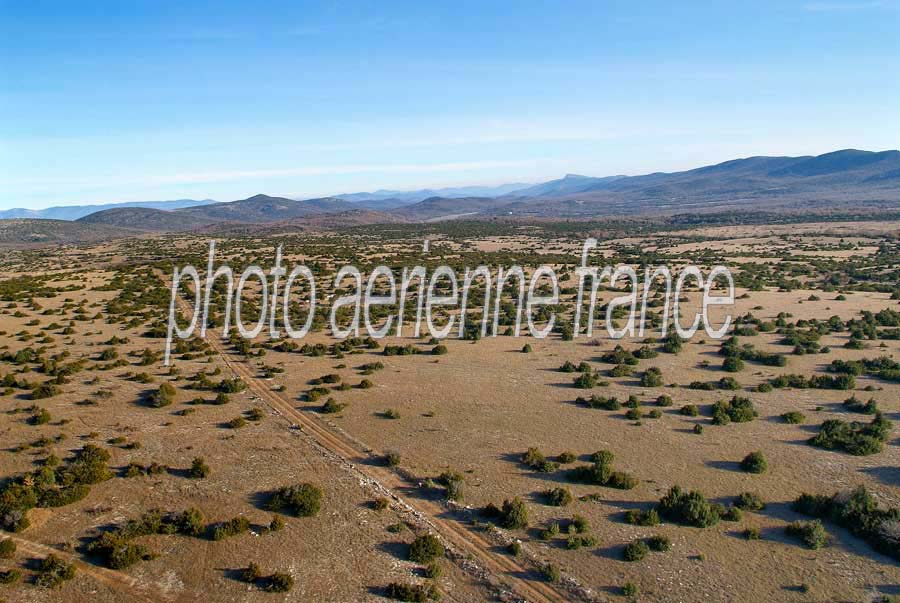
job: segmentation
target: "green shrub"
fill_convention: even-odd
[[[881,508],[870,492],[861,486],[850,492],[838,492],[831,496],[802,494],[793,505],[794,510],[804,514],[831,520],[848,529],[851,533],[868,541],[871,546],[882,553],[892,556],[896,560],[900,560],[900,508]]]
[[[245,582],[253,583],[262,577],[262,571],[259,565],[255,562],[251,562],[248,567],[240,571],[240,579]]]
[[[748,511],[758,511],[765,508],[765,504],[757,494],[749,492],[741,492],[733,503],[735,507]]]
[[[668,395],[664,394],[657,397],[656,401],[656,405],[662,407],[669,407],[673,405],[673,399]]]
[[[500,525],[507,529],[522,529],[528,526],[528,512],[525,504],[520,498],[516,497],[513,499],[504,501],[500,514]]]
[[[14,541],[10,539],[5,539],[0,542],[0,559],[9,559],[13,558],[17,547]]]
[[[430,534],[417,536],[410,546],[409,551],[409,558],[411,561],[425,565],[444,555],[444,548],[440,541],[434,536]]]
[[[766,458],[761,451],[754,451],[745,456],[740,465],[742,470],[756,474],[761,474],[766,472],[768,467]]]
[[[561,453],[557,458],[557,462],[561,464],[569,464],[574,462],[577,458],[575,454],[569,451]]]
[[[720,518],[717,509],[706,500],[700,492],[696,491],[685,492],[677,485],[672,487],[657,505],[656,510],[661,517],[677,523],[698,527],[708,527],[716,524]]]
[[[566,548],[572,550],[596,546],[597,542],[596,538],[592,536],[580,534],[568,536],[566,543]]]
[[[633,525],[646,526],[652,527],[658,525],[660,522],[660,518],[658,512],[654,509],[644,511],[636,509],[633,509],[626,512],[625,518],[626,522]]]
[[[695,417],[699,415],[699,409],[696,405],[692,404],[688,404],[681,407],[679,411],[681,415]]]
[[[849,423],[836,419],[830,419],[823,422],[820,428],[820,432],[808,440],[808,444],[830,450],[842,450],[850,454],[860,456],[875,454],[883,450],[884,442],[888,439],[892,425],[881,413],[877,413],[871,423],[865,424],[855,422]]]
[[[66,563],[54,554],[51,554],[39,563],[37,573],[34,583],[38,586],[49,588],[58,588],[64,582],[71,579],[75,576],[76,569],[74,565]]]
[[[636,584],[632,582],[626,582],[622,588],[622,595],[628,597],[634,597],[638,595],[639,590]]]
[[[277,592],[279,593],[288,592],[293,588],[294,580],[292,576],[288,574],[280,572],[275,572],[266,578],[264,589],[268,592]]]
[[[546,580],[551,583],[559,583],[561,579],[561,573],[558,567],[552,563],[548,563],[543,567],[542,572],[543,575]]]
[[[202,457],[193,458],[192,464],[188,472],[188,476],[192,478],[199,479],[208,477],[211,472],[210,468]]]
[[[761,534],[759,529],[754,527],[749,527],[744,530],[743,535],[745,539],[750,540],[761,540]]]
[[[735,373],[740,371],[744,369],[744,363],[739,356],[727,356],[723,362],[722,369],[727,372]]]
[[[625,561],[633,562],[642,560],[649,552],[649,547],[641,540],[634,540],[625,547],[623,554]]]
[[[150,395],[150,405],[156,408],[166,407],[173,403],[176,392],[176,388],[169,383],[164,383],[159,386],[159,388]]]
[[[663,385],[663,377],[660,369],[656,367],[651,367],[642,374],[640,381],[640,385],[643,387],[659,387]]]
[[[799,424],[805,422],[805,415],[798,411],[792,411],[781,414],[781,417],[786,423],[791,424]]]
[[[15,584],[21,579],[22,575],[20,570],[14,568],[7,571],[0,571],[0,584],[7,585]]]
[[[301,483],[301,484],[283,487],[277,490],[269,502],[269,509],[275,511],[286,507],[299,517],[314,517],[320,510],[324,494],[321,488],[309,483]]]
[[[828,541],[828,536],[820,520],[813,520],[811,521],[799,521],[788,525],[785,530],[788,535],[798,538],[809,548],[814,550],[819,549],[827,545]]]
[[[749,398],[739,396],[735,396],[729,401],[720,401],[715,403],[713,407],[713,424],[720,425],[728,424],[730,422],[746,422],[751,421],[759,415]]]
[[[558,487],[546,491],[545,495],[547,499],[547,504],[554,506],[567,506],[574,500],[570,490],[568,488]]]
[[[402,584],[394,582],[389,584],[385,590],[385,597],[400,601],[415,603],[424,603],[430,599],[434,599],[438,598],[439,594],[436,587],[432,582],[427,585]]]
[[[655,535],[647,540],[647,545],[650,550],[661,552],[669,551],[671,548],[671,542],[669,538],[661,535]]]
[[[424,572],[426,577],[433,580],[439,579],[443,574],[443,568],[441,564],[437,561],[433,561],[427,565]]]
[[[229,537],[238,535],[248,531],[250,527],[250,521],[245,517],[236,517],[221,523],[214,527],[212,537],[216,541],[222,540]]]
[[[204,516],[200,510],[195,508],[189,508],[178,515],[174,521],[176,528],[179,533],[191,536],[199,536],[203,533],[205,526]]]

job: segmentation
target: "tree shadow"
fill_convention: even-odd
[[[713,460],[704,461],[704,465],[712,468],[729,471],[736,472],[742,472],[740,466],[740,462],[735,461]]]
[[[868,467],[859,469],[860,472],[867,474],[886,485],[893,486],[900,486],[900,467],[888,466],[882,466],[878,467]]]
[[[409,561],[409,544],[402,541],[385,541],[387,542],[382,542],[377,545],[378,550],[379,550],[390,555],[396,559],[403,561]]]

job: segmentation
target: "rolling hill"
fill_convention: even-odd
[[[354,204],[340,199],[330,197],[302,200],[297,200],[260,194],[246,199],[230,202],[218,203],[178,210],[177,213],[213,222],[226,220],[247,223],[275,222],[318,214],[333,213],[357,209]]]
[[[79,218],[76,222],[81,224],[100,225],[146,231],[168,231],[172,232],[193,230],[217,222],[217,221],[187,214],[183,212],[165,211],[157,209],[128,207],[129,208],[115,208],[101,211]]]
[[[132,236],[141,233],[137,231],[96,224],[85,224],[71,221],[42,219],[8,219],[0,221],[0,245],[7,246],[27,246],[34,245],[91,243]]]
[[[163,201],[130,202],[112,203],[94,205],[84,205],[56,206],[39,210],[33,210],[21,208],[16,208],[0,211],[0,220],[4,219],[25,218],[71,220],[76,220],[90,214],[114,208],[151,208],[165,210],[170,210],[216,203],[214,200],[208,199],[203,200],[183,199]]]

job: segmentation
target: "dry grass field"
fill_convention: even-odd
[[[157,235],[82,246],[9,250],[0,264],[0,517],[0,542],[12,542],[0,562],[0,602],[230,601],[360,602],[436,598],[446,601],[877,602],[900,594],[900,369],[899,222],[842,222],[702,227],[632,233],[598,227],[450,222],[419,227],[391,225],[273,236],[233,237],[217,240],[216,264],[271,266],[276,246],[282,246],[285,265],[314,264],[321,298],[339,294],[331,281],[342,264],[395,266],[554,266],[564,275],[557,326],[571,325],[575,265],[585,236],[600,240],[591,259],[605,264],[729,266],[737,281],[731,349],[701,331],[687,342],[666,342],[650,324],[643,336],[612,340],[598,321],[592,336],[571,337],[558,327],[549,337],[413,338],[408,323],[402,337],[336,343],[318,313],[312,333],[302,340],[220,338],[224,299],[216,289],[207,337],[176,342],[171,366],[163,366],[172,267],[192,263],[204,271],[209,240],[195,234]],[[675,486],[698,493],[682,513],[659,502]],[[430,533],[442,549],[420,558],[410,544]],[[527,526],[502,510],[503,502],[524,502]],[[765,457],[765,471],[753,473],[743,459],[757,450]],[[248,289],[244,312],[256,318],[259,287]],[[826,421],[844,434],[810,443]],[[302,500],[275,495],[280,488],[304,484]],[[738,496],[750,492],[765,506],[737,509]],[[802,494],[821,495],[816,511],[795,503]],[[500,326],[505,333],[513,301],[506,292]],[[696,309],[701,293],[690,289],[683,308]],[[184,291],[177,308],[187,317],[192,293]],[[599,307],[622,293],[601,289]]]

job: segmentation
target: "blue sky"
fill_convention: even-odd
[[[16,1],[0,0],[0,208],[183,198],[239,199],[256,193],[302,197],[364,190],[545,180],[570,172],[600,176],[676,170],[753,154],[813,154],[849,147],[877,150],[900,147],[900,4],[898,0],[646,2],[320,2]]]

